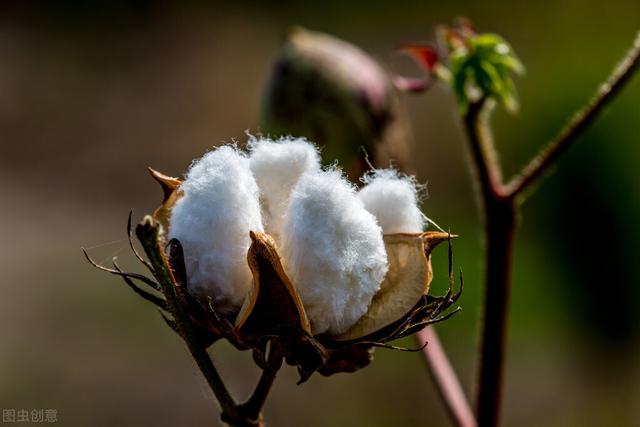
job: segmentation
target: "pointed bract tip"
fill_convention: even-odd
[[[151,215],[145,215],[142,220],[140,224],[140,225],[147,226],[154,226],[155,221]]]
[[[267,233],[256,231],[250,230],[249,233],[252,243],[252,245],[260,245],[270,247],[275,250],[277,245],[275,241],[272,236]]]
[[[161,186],[163,190],[165,202],[170,196],[182,183],[180,179],[166,175],[148,166],[147,168],[150,174]]]
[[[425,244],[425,252],[429,253],[438,245],[443,242],[448,241],[451,237],[451,239],[459,237],[458,235],[452,234],[446,232],[434,231],[426,232],[421,235]]]

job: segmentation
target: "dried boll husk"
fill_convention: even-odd
[[[324,342],[354,341],[370,337],[405,318],[427,294],[433,277],[430,256],[434,248],[451,237],[447,232],[426,232],[418,234],[398,234],[384,236],[389,258],[389,270],[380,290],[375,296],[367,312],[357,323],[344,333],[336,335],[328,334],[322,335]],[[253,343],[262,335],[270,335],[276,333],[279,327],[293,327],[306,334],[311,335],[311,330],[301,298],[283,268],[274,241],[268,234],[251,232],[252,244],[248,254],[248,261],[254,276],[253,287],[245,302],[236,320],[236,328],[241,336]]]
[[[297,367],[300,375],[300,383],[306,381],[315,371],[325,376],[343,372],[353,372],[367,366],[373,358],[373,349],[377,346],[389,347],[388,342],[413,334],[429,324],[445,320],[456,312],[445,313],[458,298],[461,292],[454,293],[452,281],[447,294],[439,298],[427,294],[432,277],[430,255],[436,245],[455,236],[438,232],[386,235],[384,241],[388,253],[389,273],[367,312],[355,325],[342,334],[313,334],[299,293],[284,268],[275,241],[265,232],[249,232],[251,244],[247,253],[247,263],[254,278],[241,310],[226,314],[219,312],[209,299],[197,298],[186,291],[189,280],[181,243],[175,239],[167,240],[161,229],[168,227],[174,201],[180,198],[180,180],[150,169],[151,174],[161,185],[164,193],[163,202],[152,216],[147,216],[135,230],[150,261],[145,261],[131,246],[139,260],[145,264],[162,286],[139,274],[122,272],[114,263],[115,270],[99,266],[86,256],[97,267],[122,277],[136,293],[157,306],[162,312],[169,309],[166,301],[142,290],[133,284],[133,280],[142,281],[165,294],[167,285],[191,320],[197,338],[206,347],[223,337],[239,350],[252,349],[256,364],[264,368],[267,343],[275,338],[282,346],[286,362]],[[164,320],[177,333],[182,334],[175,321],[163,314]]]
[[[438,232],[428,232],[417,234],[392,234],[384,236],[389,268],[381,287],[380,291],[376,293],[366,314],[352,327],[344,333],[330,338],[337,341],[354,340],[372,335],[399,320],[412,310],[424,295],[427,295],[433,276],[430,258],[432,250],[440,243],[448,239],[448,233]]]
[[[429,291],[429,286],[433,277],[430,256],[435,247],[450,237],[449,233],[439,232],[426,232],[422,233],[409,233],[387,234],[383,236],[384,243],[387,255],[388,269],[380,288],[374,295],[369,307],[355,324],[342,333],[335,334],[325,333],[322,338],[328,342],[339,342],[352,341],[376,335],[376,333],[399,321],[412,310]],[[293,301],[299,312],[299,320],[289,318],[285,323],[276,309],[272,309],[271,317],[280,318],[275,323],[294,324],[301,330],[310,333],[309,321],[299,293],[283,267],[275,241],[267,233],[251,232],[252,245],[247,256],[248,262],[254,278],[252,287],[236,319],[236,327],[241,335],[244,327],[247,332],[245,324],[252,314],[259,299],[260,286],[272,287],[272,281],[278,280],[285,284],[288,296],[281,290],[278,298],[270,297],[271,302],[277,306],[285,299],[284,305]],[[180,181],[153,170],[152,175],[161,185],[165,194],[163,203],[156,211],[154,215],[158,221],[163,221],[167,217],[176,194],[179,190]],[[261,280],[259,266],[265,266],[275,264],[268,275],[264,273]],[[265,321],[262,333],[267,334],[272,323]],[[254,336],[261,334],[254,331],[248,334]],[[268,262],[260,261],[268,257]],[[254,247],[259,243],[259,248]]]
[[[264,335],[277,333],[279,328],[290,326],[297,328],[306,333],[310,334],[311,328],[300,298],[289,278],[285,272],[276,249],[276,243],[269,234],[251,231],[250,235],[252,242],[247,255],[247,260],[253,275],[253,285],[236,319],[236,328],[242,337],[249,342],[254,342]]]
[[[389,254],[389,275],[368,311],[351,329],[340,335],[330,334],[313,335],[300,295],[285,270],[274,239],[266,233],[250,231],[249,235],[251,244],[247,252],[247,263],[254,278],[241,310],[230,313],[220,313],[213,304],[213,299],[196,299],[187,289],[190,280],[185,262],[185,255],[180,241],[175,239],[167,240],[162,229],[167,227],[175,200],[180,198],[180,181],[150,169],[153,177],[161,184],[164,194],[163,203],[151,216],[147,215],[136,228],[136,234],[147,256],[148,262],[137,252],[132,240],[130,215],[128,226],[129,239],[134,255],[151,271],[154,280],[140,274],[123,272],[114,261],[114,268],[107,268],[96,264],[85,251],[88,261],[102,270],[121,277],[135,293],[158,307],[167,325],[186,340],[195,339],[206,348],[223,337],[239,350],[252,350],[254,362],[264,369],[269,369],[266,356],[268,343],[276,342],[286,362],[298,368],[301,384],[315,372],[325,376],[343,372],[353,372],[367,366],[373,358],[373,349],[377,346],[399,349],[386,343],[415,333],[429,324],[445,320],[457,311],[445,313],[460,295],[460,291],[454,294],[452,279],[447,293],[439,298],[427,294],[431,278],[430,253],[437,244],[452,237],[448,234],[435,232],[385,236],[384,240]],[[151,293],[133,282],[139,282],[151,288]],[[454,277],[451,270],[451,245],[449,245],[450,277]],[[185,315],[191,321],[185,326]]]

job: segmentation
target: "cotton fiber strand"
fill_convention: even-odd
[[[263,138],[253,138],[249,141],[250,155],[250,166],[260,190],[260,200],[262,205],[263,223],[266,230],[279,244],[289,197],[292,189],[302,174],[311,171],[316,171],[320,169],[320,157],[316,147],[303,138],[282,138],[275,141]]]
[[[358,196],[368,211],[374,215],[385,234],[404,233],[414,233],[423,232],[425,225],[425,218],[419,207],[419,188],[413,177],[403,176],[393,169],[383,169],[374,171],[364,176],[363,181],[365,185],[359,192]]]
[[[250,243],[249,230],[263,231],[259,201],[259,189],[251,172],[248,158],[231,146],[223,146],[208,153],[193,163],[180,189],[185,193],[173,208],[168,236],[179,240],[184,247],[186,267],[189,279],[189,290],[197,295],[211,297],[217,310],[226,313],[239,309],[252,285],[252,277],[246,258]]]
[[[379,289],[387,270],[387,258],[381,230],[372,214],[368,212],[358,198],[355,190],[337,170],[309,172],[302,176],[292,191],[283,229],[283,250],[287,271],[300,294],[314,334],[326,333],[335,334],[343,333],[356,323],[367,311],[374,295]]]

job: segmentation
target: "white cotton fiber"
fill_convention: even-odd
[[[425,226],[425,218],[418,206],[419,202],[419,188],[413,177],[403,176],[393,169],[374,170],[363,177],[364,186],[357,194],[367,210],[374,215],[385,234],[404,233],[418,233],[423,231]]]
[[[260,190],[260,199],[262,206],[263,221],[265,229],[276,241],[280,242],[286,209],[291,190],[303,173],[320,170],[320,160],[317,148],[303,138],[282,138],[276,141],[262,138],[252,138],[249,143],[250,151],[250,166]]]
[[[366,313],[374,295],[379,289],[387,270],[387,257],[382,237],[382,232],[375,219],[365,208],[357,196],[355,190],[337,170],[309,172],[302,176],[292,191],[283,229],[283,252],[285,256],[287,271],[299,292],[314,334],[327,333],[332,335],[345,332]]]
[[[258,187],[250,169],[248,158],[231,146],[223,146],[208,153],[193,163],[181,187],[184,194],[177,202],[172,212],[168,238],[176,238],[183,244],[190,291],[198,295],[212,298],[216,309],[223,313],[228,313],[240,308],[252,284],[252,276],[246,260],[250,241],[249,230],[262,231],[262,227]]]

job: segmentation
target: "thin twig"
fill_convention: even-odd
[[[112,274],[123,277],[127,277],[133,279],[139,280],[149,286],[155,290],[160,290],[160,285],[152,280],[141,274],[124,272],[118,270],[105,267],[99,264],[91,258],[85,248],[81,248],[82,251],[85,257],[92,266],[98,269],[106,272]]]
[[[168,309],[166,301],[162,298],[158,296],[148,292],[138,287],[129,276],[125,275],[121,275],[127,285],[138,295],[147,301],[152,303],[162,310],[166,310]],[[115,256],[112,262],[113,262],[113,266],[117,271],[122,272],[122,271],[117,263]]]
[[[140,263],[141,262],[153,275],[153,266],[146,260],[142,257],[136,248],[133,239],[132,224],[133,210],[130,210],[127,223],[127,232],[129,245],[133,253]]]
[[[423,352],[428,369],[437,387],[436,387],[453,422],[459,427],[475,427],[477,424],[472,410],[460,383],[455,373],[433,326],[428,326],[416,334],[419,344],[428,343]]]
[[[548,145],[507,185],[507,194],[511,197],[521,194],[545,172],[576,140],[579,135],[592,123],[596,117],[604,108],[610,102],[621,92],[623,88],[640,66],[640,31],[632,46],[623,59],[614,70],[605,83],[602,84],[586,106],[577,112],[570,121]]]
[[[258,383],[248,401],[242,405],[242,409],[247,418],[256,422],[256,424],[261,423],[261,413],[267,397],[275,380],[277,373],[282,365],[284,354],[282,345],[278,339],[274,337],[269,344],[269,351],[265,368],[264,368]]]

